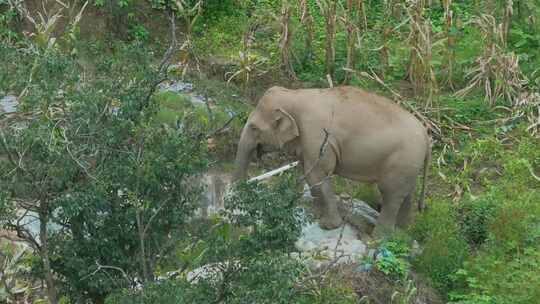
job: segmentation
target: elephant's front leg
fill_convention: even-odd
[[[325,173],[318,168],[314,168],[310,172],[306,172],[307,182],[310,187],[312,196],[314,197],[314,200],[316,211],[320,216],[320,224],[322,228],[329,229],[335,229],[342,225],[343,221],[339,213],[337,205],[338,201],[337,197],[334,192],[330,175]],[[309,170],[308,166],[305,170]]]

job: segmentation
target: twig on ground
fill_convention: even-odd
[[[336,243],[334,250],[334,260],[337,256],[337,254],[338,248],[341,243],[343,236],[343,234],[345,226],[345,222],[344,221],[341,227],[340,234],[337,242]],[[343,252],[342,253],[343,255]]]

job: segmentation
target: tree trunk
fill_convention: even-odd
[[[39,209],[40,233],[39,237],[41,245],[39,252],[43,265],[44,269],[44,273],[46,285],[46,291],[48,299],[51,304],[58,304],[58,299],[57,292],[55,286],[53,274],[50,264],[49,254],[48,239],[48,228],[47,226],[49,218],[48,209],[48,202],[41,202]]]
[[[146,257],[145,242],[144,227],[142,222],[141,213],[138,209],[136,216],[137,225],[139,237],[140,255],[140,261],[143,273],[143,282],[148,282],[152,279],[149,272]]]

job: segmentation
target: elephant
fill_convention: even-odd
[[[418,202],[419,209],[423,209],[426,178],[431,152],[431,140],[425,127],[416,117],[389,99],[351,86],[342,86],[325,89],[290,89],[276,86],[267,90],[249,116],[242,130],[236,155],[233,182],[247,178],[247,169],[254,155],[281,150],[289,153],[298,159],[314,200],[315,209],[320,218],[320,226],[325,229],[334,229],[342,225],[343,219],[338,211],[338,199],[334,192],[331,176],[338,175],[354,181],[375,183],[382,195],[381,210],[373,231],[373,235],[384,236],[408,224],[411,216],[412,197],[416,190],[416,178],[423,172],[423,181]]]

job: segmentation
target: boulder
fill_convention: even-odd
[[[340,213],[345,221],[355,227],[359,232],[362,237],[367,237],[372,230],[376,222],[379,215],[379,212],[374,209],[366,203],[362,201],[355,199],[348,199],[342,200],[338,207]]]
[[[362,240],[358,239],[356,229],[348,224],[336,229],[330,230],[326,230],[321,228],[318,223],[308,223],[302,229],[302,234],[295,243],[295,247],[300,252],[299,257],[305,257],[307,263],[314,268],[318,268],[330,262],[341,263],[351,263],[359,261],[366,252],[367,246]]]

